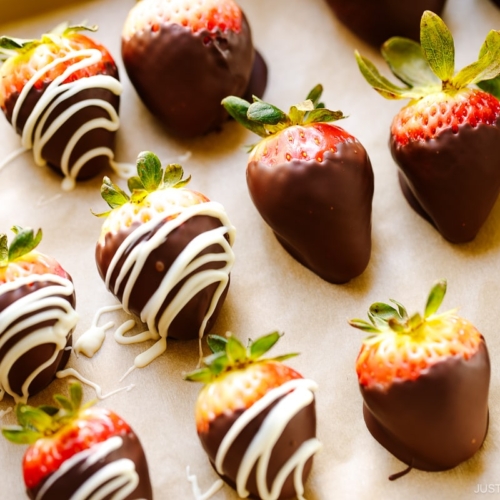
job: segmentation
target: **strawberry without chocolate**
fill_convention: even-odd
[[[374,302],[368,313],[369,321],[354,319],[349,324],[371,334],[364,341],[356,362],[356,368],[360,389],[364,400],[363,411],[366,424],[370,432],[384,447],[409,466],[424,470],[435,471],[449,469],[470,458],[482,445],[488,429],[488,396],[490,377],[490,361],[484,338],[470,322],[456,314],[455,310],[437,314],[446,290],[446,283],[442,281],[435,284],[429,295],[423,317],[418,313],[408,317],[406,309],[394,300],[392,305]]]
[[[37,408],[23,404],[16,405],[16,413],[19,425],[2,428],[3,435],[12,442],[29,445],[23,459],[23,476],[29,498],[40,500],[56,499],[60,500],[96,498],[119,498],[123,500],[152,499],[152,493],[147,462],[140,442],[131,428],[121,417],[107,409],[92,407],[92,403],[81,406],[82,394],[81,386],[77,383],[70,385],[70,399],[58,394],[54,398],[59,407],[43,405]]]
[[[382,53],[394,75],[404,83],[405,87],[395,85],[380,74],[372,63],[356,52],[356,57],[363,76],[381,95],[389,99],[412,99],[395,117],[391,127],[390,144],[392,155],[399,167],[399,178],[402,190],[408,202],[418,213],[431,222],[446,239],[454,243],[463,243],[473,240],[486,220],[500,192],[500,101],[492,95],[472,86],[492,79],[500,73],[500,31],[490,31],[480,51],[478,60],[456,73],[454,67],[454,46],[451,34],[443,22],[436,14],[425,12],[421,21],[421,44],[402,38],[392,38],[383,45]]]
[[[22,138],[22,146],[26,149],[32,149],[35,162],[38,166],[48,165],[65,177],[63,188],[72,189],[76,179],[86,179],[95,175],[110,164],[110,160],[113,156],[115,133],[119,125],[118,111],[121,89],[116,64],[106,48],[80,32],[84,30],[96,31],[95,27],[61,25],[38,40],[23,40],[0,36],[0,59],[6,59],[0,69],[0,106],[11,125]]]
[[[251,151],[247,167],[247,182],[251,197],[259,213],[274,232],[278,240],[294,258],[325,280],[334,283],[345,283],[363,272],[369,261],[371,250],[371,216],[374,181],[370,160],[364,148],[355,137],[330,122],[343,118],[342,112],[326,110],[320,100],[323,86],[317,85],[300,105],[291,107],[288,115],[274,106],[255,98],[252,104],[233,95],[223,100],[223,105],[237,121],[263,138]]]
[[[205,383],[196,402],[196,423],[198,435],[211,463],[221,477],[236,489],[239,496],[270,500],[303,498],[304,484],[311,470],[313,455],[322,447],[316,437],[315,391],[317,387],[315,382],[305,379],[296,371],[281,362],[295,354],[269,358],[262,358],[280,338],[280,334],[274,332],[249,343],[246,348],[233,335],[226,338],[211,335],[207,338],[214,354],[204,359],[203,367],[186,375],[187,380]]]
[[[6,392],[17,401],[25,401],[31,396],[42,390],[54,379],[56,372],[65,366],[69,357],[73,331],[78,321],[78,316],[75,310],[75,294],[72,279],[54,258],[40,253],[35,249],[43,237],[40,229],[35,235],[32,229],[16,227],[12,228],[16,235],[8,246],[7,235],[0,235],[0,400]]]
[[[183,179],[183,167],[173,164],[163,169],[158,158],[152,152],[142,152],[137,161],[138,176],[128,179],[129,195],[105,178],[100,192],[112,210],[102,215],[106,216],[96,248],[96,259],[98,270],[107,287],[121,302],[125,310],[136,315],[147,325],[148,331],[136,337],[120,337],[119,342],[128,343],[151,339],[158,340],[154,346],[136,358],[134,366],[143,367],[166,350],[166,336],[181,339],[200,338],[210,330],[218,315],[228,290],[230,273],[234,262],[234,254],[231,247],[234,241],[235,232],[222,205],[210,200],[200,193],[184,188],[191,178]]]
[[[170,133],[182,137],[194,137],[219,129],[228,116],[219,103],[225,96],[233,94],[240,96],[255,94],[262,96],[267,83],[267,67],[259,53],[253,47],[251,33],[246,17],[234,0],[141,0],[130,11],[122,31],[122,56],[129,77],[142,100],[151,113],[160,119]]]

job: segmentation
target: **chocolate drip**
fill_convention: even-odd
[[[322,278],[332,283],[345,283],[363,272],[368,264],[371,251],[371,216],[374,181],[370,160],[363,146],[357,140],[339,144],[336,153],[326,152],[322,162],[298,160],[270,167],[260,162],[250,161],[247,170],[247,182],[253,202],[263,218],[274,231],[278,240],[294,258]]]
[[[101,107],[93,105],[88,105],[73,114],[54,134],[42,148],[42,156],[49,166],[58,173],[62,175],[61,164],[62,156],[67,143],[76,131],[83,125],[94,119],[103,118],[109,119],[109,113]],[[81,91],[69,98],[62,101],[50,114],[43,128],[42,133],[67,109],[72,105],[81,101],[91,99],[97,99],[110,103],[118,114],[120,97],[105,88],[89,88]],[[71,172],[71,166],[84,154],[92,149],[102,147],[114,150],[116,132],[110,131],[103,128],[91,130],[82,136],[76,144],[69,158],[69,166]],[[20,109],[16,125],[16,132],[21,135],[27,120],[47,88],[48,83],[39,88],[33,87],[28,93],[24,102]],[[91,159],[82,167],[77,176],[78,181],[93,177],[109,166],[109,157],[101,155]],[[11,94],[5,104],[5,112],[7,119],[11,122],[14,108],[20,93]],[[114,65],[107,63],[101,74],[107,75],[119,79],[118,71]]]
[[[339,20],[354,33],[366,42],[378,46],[393,36],[401,36],[420,41],[420,21],[424,11],[429,10],[439,15],[443,10],[446,0],[414,0],[410,1],[392,0],[326,0]]]
[[[467,124],[459,127],[458,134],[447,129],[434,139],[414,142],[402,147],[391,137],[390,144],[392,155],[400,169],[400,183],[404,194],[408,202],[418,213],[431,222],[446,239],[453,243],[464,243],[474,239],[490,213],[500,192],[500,118],[495,125],[480,125],[473,127]]]
[[[206,30],[193,34],[189,28],[174,24],[160,24],[158,31],[144,30],[137,32],[128,39],[122,39],[122,56],[129,77],[142,101],[152,114],[159,118],[170,134],[182,137],[191,137],[203,135],[219,128],[228,116],[221,103],[222,99],[230,95],[243,96],[250,84],[250,91],[263,92],[267,78],[267,70],[261,55],[256,57],[251,38],[251,30],[243,14],[241,30],[238,34],[230,30],[220,32],[215,36]],[[255,57],[256,63],[252,76]]]
[[[286,426],[271,453],[266,480],[269,491],[276,476],[285,463],[298,449],[304,442],[316,436],[316,421],[315,402],[313,401],[297,413]],[[283,396],[267,407],[245,427],[230,447],[223,463],[224,474],[222,478],[235,489],[237,473],[244,455],[267,415]],[[210,422],[208,432],[198,434],[202,444],[214,468],[218,449],[223,439],[233,424],[245,410],[239,410],[229,414],[221,414]],[[291,499],[296,497],[292,471],[285,481],[277,500]],[[251,494],[250,498],[260,498],[256,481],[256,466],[254,466],[250,474],[246,487]],[[312,469],[313,456],[306,463],[303,470],[302,480],[304,484]]]
[[[22,387],[27,378],[39,367],[52,357],[56,349],[56,345],[49,343],[36,346],[20,356],[13,364],[8,376],[11,390],[20,397],[23,397]],[[63,349],[59,353],[54,361],[36,376],[30,384],[28,390],[28,395],[33,396],[50,384],[55,377],[56,372],[64,368],[68,361],[71,351]],[[27,295],[49,286],[57,286],[58,284],[49,280],[33,282],[29,285],[24,285],[0,295],[0,314],[8,307]],[[34,332],[43,328],[50,327],[56,323],[56,319],[50,319],[22,329],[4,344],[0,350],[0,364],[10,350],[15,349],[15,345]],[[39,312],[49,310],[53,308],[43,308],[30,313],[22,315],[14,322],[6,326],[9,328],[15,325]],[[74,292],[71,296],[59,295],[54,294],[54,296],[66,299],[74,309],[76,301]],[[72,329],[67,336],[66,347],[70,347],[72,343]],[[66,278],[71,281],[71,277],[67,274]],[[4,332],[0,332],[1,337]]]
[[[481,446],[486,436],[488,427],[488,396],[490,377],[490,361],[484,340],[480,345],[477,353],[468,360],[456,356],[435,364],[414,381],[395,382],[386,390],[375,387],[371,388],[360,386],[364,401],[363,410],[364,418],[369,431],[377,441],[400,460],[418,469],[429,471],[438,471],[452,468],[473,456]]]
[[[157,248],[149,255],[130,295],[129,308],[130,312],[139,316],[144,306],[156,290],[167,272],[171,266],[185,248],[196,236],[221,226],[221,222],[213,217],[203,215],[192,217],[171,232],[165,242]],[[185,340],[198,338],[201,325],[210,305],[213,296],[219,283],[213,283],[194,295],[173,321],[167,333],[168,337]],[[104,244],[98,244],[96,248],[96,262],[100,274],[104,281],[110,263],[117,250],[126,237],[139,225],[137,223],[116,233],[106,233]],[[195,274],[191,273],[172,289],[165,298],[156,318],[156,327],[164,310],[177,294],[188,278]],[[110,281],[110,288],[113,289],[119,273],[128,254],[140,241],[129,247],[117,264]],[[229,283],[223,293],[212,316],[207,323],[206,332],[210,330],[217,318],[228,290]],[[224,262],[217,262],[213,261],[199,267],[195,273],[208,269],[219,269],[224,267]],[[198,254],[197,257],[211,253],[223,253],[221,245],[211,245]],[[118,299],[122,302],[125,285],[130,275],[130,271],[123,281],[116,295]],[[142,239],[150,239],[166,221],[161,220],[155,228]]]
[[[89,479],[101,469],[108,464],[124,458],[128,458],[134,462],[136,471],[139,477],[139,483],[136,489],[124,498],[124,500],[135,500],[139,499],[152,500],[152,490],[146,458],[140,442],[135,434],[132,432],[120,436],[123,443],[118,449],[114,450],[96,462],[89,465],[82,459],[76,463],[50,486],[40,500],[54,499],[63,500],[70,499],[75,492]],[[49,475],[35,488],[27,489],[27,493],[30,499],[34,500],[45,483],[50,479],[51,475]],[[116,489],[102,499],[107,500],[112,500],[117,492]],[[93,491],[89,498],[99,490]]]

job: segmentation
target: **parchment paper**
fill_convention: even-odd
[[[120,54],[120,30],[133,0],[103,0],[67,6],[34,18],[0,26],[1,33],[31,39],[67,20],[77,23],[84,19],[101,27],[94,37],[108,47],[119,65],[123,86],[116,160],[132,163],[141,150],[154,150],[163,161],[176,161],[190,151],[191,157],[182,161],[185,171],[193,176],[190,187],[223,204],[238,232],[234,249],[237,257],[229,293],[213,332],[223,334],[229,330],[243,340],[278,329],[285,334],[273,353],[301,352],[288,363],[320,385],[317,395],[318,435],[324,446],[316,459],[305,492],[307,500],[431,498],[475,498],[481,489],[500,496],[499,362],[500,284],[500,207],[498,203],[475,241],[465,245],[451,245],[409,207],[399,190],[395,166],[388,148],[389,122],[404,102],[387,102],[368,86],[359,73],[353,54],[355,47],[383,68],[383,61],[377,51],[364,44],[338,22],[323,0],[239,0],[252,28],[255,46],[262,52],[271,70],[265,99],[285,109],[301,101],[318,81],[325,85],[324,100],[331,109],[341,109],[350,117],[338,124],[360,139],[371,157],[375,175],[375,192],[373,204],[373,248],[370,264],[362,276],[343,286],[328,284],[294,261],[279,245],[249,199],[245,177],[247,157],[244,146],[255,142],[256,136],[229,122],[222,132],[183,142],[169,137],[140,102],[124,71]],[[365,427],[354,364],[364,334],[348,326],[347,318],[364,317],[371,302],[396,298],[412,312],[423,309],[430,285],[442,277],[448,279],[448,292],[442,310],[459,306],[459,313],[474,323],[486,338],[492,361],[489,434],[482,449],[470,461],[448,472],[435,473],[415,471],[392,483],[387,476],[406,468],[374,440]],[[100,352],[93,359],[71,356],[70,365],[101,386],[104,393],[132,384],[133,388],[98,403],[113,409],[129,422],[142,441],[148,459],[156,500],[193,498],[185,467],[197,475],[202,492],[217,479],[197,439],[194,420],[194,404],[200,385],[183,382],[182,373],[194,368],[198,360],[198,342],[168,342],[167,352],[149,366],[131,373],[122,383],[119,379],[133,363],[134,357],[149,345],[121,346],[114,341],[112,328]],[[0,232],[10,232],[11,225],[42,227],[45,235],[39,249],[56,257],[74,278],[80,320],[75,333],[75,339],[89,328],[98,308],[117,303],[99,278],[94,260],[94,250],[102,221],[90,213],[107,209],[99,193],[102,176],[80,185],[71,193],[61,191],[61,179],[46,168],[36,167],[29,151],[0,172]],[[488,0],[449,0],[443,16],[455,36],[458,68],[474,60],[489,29],[500,28],[500,10]],[[0,498],[7,500],[25,498],[20,465],[25,448],[0,440]],[[18,148],[21,140],[0,116],[0,159]],[[46,390],[29,401],[33,404],[50,403],[51,394],[67,390],[67,380],[57,380]],[[121,311],[102,316],[100,324],[113,320],[117,326],[129,317]],[[227,485],[213,499],[237,499],[237,494]],[[7,395],[0,404],[0,412],[13,406],[13,400]],[[14,423],[12,412],[2,417],[0,424]],[[95,398],[94,390],[85,386],[85,398]],[[124,185],[111,170],[104,173]]]

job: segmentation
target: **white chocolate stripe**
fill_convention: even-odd
[[[101,88],[108,90],[116,95],[120,95],[122,91],[122,85],[117,79],[108,75],[97,75],[83,78],[67,83],[62,83],[73,73],[97,63],[102,59],[102,53],[96,49],[75,50],[71,49],[70,53],[61,58],[56,59],[35,73],[22,90],[16,102],[12,116],[12,125],[15,129],[20,111],[30,90],[41,77],[59,64],[77,58],[84,58],[72,64],[49,84],[41,96],[28,118],[22,132],[22,144],[25,149],[33,149],[34,160],[37,165],[42,166],[46,164],[42,156],[42,148],[66,122],[72,116],[78,111],[89,106],[99,106],[109,114],[109,118],[99,118],[86,122],[75,132],[64,149],[61,160],[61,169],[65,177],[63,184],[63,189],[73,189],[76,178],[80,170],[86,162],[95,157],[103,155],[112,159],[114,155],[112,150],[108,148],[96,148],[88,152],[80,158],[70,168],[69,161],[71,154],[79,139],[91,130],[102,128],[111,131],[116,131],[119,127],[119,117],[113,106],[101,99],[90,99],[74,104],[58,116],[42,135],[42,131],[47,120],[53,111],[61,102],[86,89]]]
[[[11,304],[0,312],[0,349],[10,340],[14,339],[16,335],[28,328],[49,320],[55,320],[55,325],[36,329],[10,347],[0,361],[0,400],[5,392],[13,396],[16,401],[26,401],[29,395],[28,391],[31,381],[48,366],[54,362],[61,350],[65,349],[68,335],[76,325],[79,317],[69,301],[60,296],[72,296],[74,289],[72,282],[65,278],[53,274],[33,275],[19,278],[14,281],[0,285],[0,295],[37,282],[47,282],[51,284],[26,295]],[[32,349],[42,344],[53,344],[55,348],[52,357],[43,364],[37,367],[23,383],[21,397],[12,391],[9,381],[9,375],[13,366],[19,358]],[[19,319],[26,315],[24,319]]]
[[[208,321],[212,315],[229,281],[229,275],[234,263],[234,255],[231,246],[234,241],[234,230],[221,204],[214,202],[207,202],[185,208],[174,218],[167,221],[147,240],[142,238],[154,230],[167,215],[163,213],[138,227],[122,242],[112,259],[105,277],[106,286],[116,295],[125,279],[122,303],[125,311],[129,312],[129,300],[137,280],[148,258],[153,251],[167,241],[170,233],[194,216],[205,215],[221,220],[222,226],[202,233],[189,242],[169,268],[158,288],[145,305],[140,315],[141,321],[147,324],[150,335],[143,334],[141,338],[154,338],[159,340],[150,349],[135,358],[134,365],[138,367],[146,366],[166,350],[166,338],[170,325],[184,307],[197,293],[213,283],[219,283],[199,330],[199,338],[203,336]],[[167,306],[159,319],[157,328],[157,316],[166,297],[174,287],[192,273],[175,296]],[[200,267],[211,262],[226,262],[225,266],[219,269],[212,269],[195,272]],[[207,254],[197,257],[203,250],[213,245],[219,245],[224,252]],[[131,247],[111,288],[110,281],[118,263]]]
[[[112,500],[122,500],[135,490],[140,481],[133,460],[123,458],[105,465],[83,483],[71,496],[69,500],[87,500],[93,492],[92,500],[101,500],[117,489]],[[76,454],[62,464],[57,471],[50,475],[36,496],[36,500],[43,500],[45,495],[55,483],[80,462],[84,462],[83,466],[87,469],[124,445],[121,436],[115,436]]]
[[[274,447],[286,426],[299,411],[311,403],[314,398],[313,393],[317,388],[316,382],[308,379],[294,379],[270,391],[239,416],[223,439],[217,452],[215,465],[219,474],[224,475],[223,464],[228,451],[238,436],[252,420],[279,398],[283,397],[266,416],[260,428],[247,448],[237,473],[236,484],[238,495],[243,498],[248,497],[249,493],[246,489],[248,478],[253,468],[257,463],[256,479],[259,496],[264,500],[276,500],[279,496],[285,480],[294,469],[294,485],[297,496],[301,499],[303,493],[302,474],[303,468],[308,459],[321,448],[321,443],[315,438],[310,439],[302,444],[284,465],[275,478],[270,492],[267,487],[267,473],[270,457]]]

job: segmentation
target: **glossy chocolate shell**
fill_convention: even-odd
[[[325,280],[332,283],[344,283],[361,274],[368,265],[371,252],[371,217],[374,180],[370,159],[362,145],[357,140],[338,144],[336,153],[326,152],[322,162],[311,160],[297,160],[271,167],[256,161],[249,162],[247,170],[247,182],[252,199],[258,211],[271,228],[282,245],[294,258]]]
[[[416,141],[404,146],[397,145],[394,139],[390,139],[391,152],[400,169],[400,182],[403,193],[411,206],[433,224],[445,239],[453,243],[464,243],[474,239],[488,217],[500,192],[500,118],[495,125],[480,125],[473,127],[467,124],[459,127],[458,134],[447,129],[434,139],[423,141]]]

